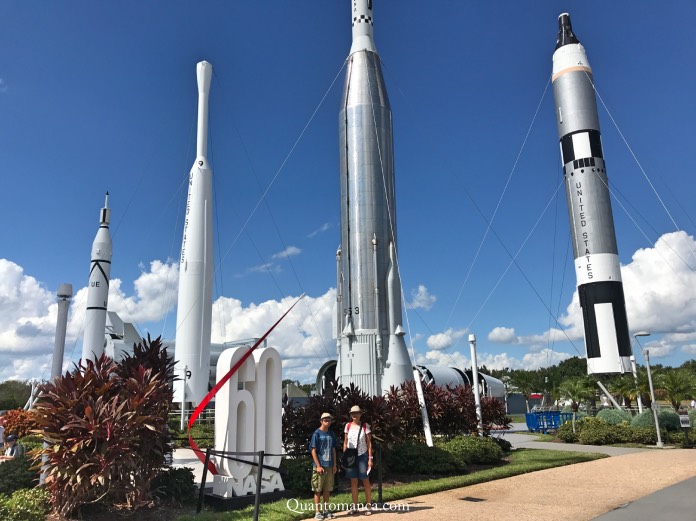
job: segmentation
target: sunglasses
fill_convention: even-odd
[[[325,418],[320,421],[325,422],[330,422],[333,420],[329,418]]]

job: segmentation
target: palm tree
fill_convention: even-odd
[[[516,388],[521,393],[525,400],[527,413],[530,413],[529,400],[529,396],[543,388],[543,383],[541,383],[538,373],[524,370],[516,370],[511,373],[509,381],[510,385]]]
[[[560,397],[571,401],[571,408],[573,412],[573,432],[575,432],[575,424],[576,416],[580,403],[594,398],[595,394],[594,386],[588,377],[578,377],[565,380],[559,386],[558,391]]]
[[[696,392],[696,378],[688,369],[674,369],[663,372],[657,379],[656,386],[661,392],[671,403],[672,407],[677,411],[680,407],[680,402],[693,397]]]
[[[630,374],[624,374],[619,377],[614,379],[609,386],[609,390],[612,394],[621,398],[625,407],[630,408],[633,400],[637,398],[638,392],[633,376]]]

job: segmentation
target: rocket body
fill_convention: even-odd
[[[337,377],[342,385],[354,384],[370,395],[381,395],[391,387],[412,379],[412,366],[403,337],[401,302],[401,290],[396,253],[396,225],[392,125],[392,116],[379,58],[374,46],[371,0],[352,0],[353,43],[349,57],[339,119],[341,223],[341,247],[338,259],[338,300],[340,307],[336,329],[338,352]]]
[[[207,141],[208,101],[212,72],[212,65],[204,61],[197,64],[198,97],[198,117],[197,156],[190,172],[179,271],[179,284],[175,354],[177,376],[185,380],[185,392],[180,383],[174,386],[174,401],[199,403],[208,391],[210,360],[213,268],[212,201],[212,172],[207,160]]]
[[[107,193],[104,207],[100,211],[100,224],[92,246],[89,281],[85,319],[85,331],[83,341],[82,358],[83,364],[87,359],[95,360],[103,354],[105,346],[105,330],[109,288],[109,282],[112,253],[112,242],[109,228],[110,216],[110,210],[108,206],[108,193]]]
[[[559,37],[553,57],[553,89],[556,108],[556,115],[566,189],[578,292],[583,315],[588,373],[613,373],[629,371],[631,350],[618,252],[595,96],[592,72],[583,47],[573,33],[568,13],[559,16]]]

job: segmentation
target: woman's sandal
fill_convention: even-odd
[[[365,516],[369,516],[372,515],[372,510],[371,512],[372,505],[370,504],[366,504],[366,509],[364,513]]]

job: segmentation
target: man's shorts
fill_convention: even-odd
[[[320,493],[325,491],[329,491],[333,490],[334,486],[334,475],[332,467],[322,467],[325,471],[321,474],[317,473],[316,469],[312,471],[311,484],[312,491],[316,493]]]
[[[346,477],[352,479],[358,479],[362,480],[368,477],[367,473],[368,461],[368,453],[366,453],[357,457],[357,465],[351,468],[346,468]]]

